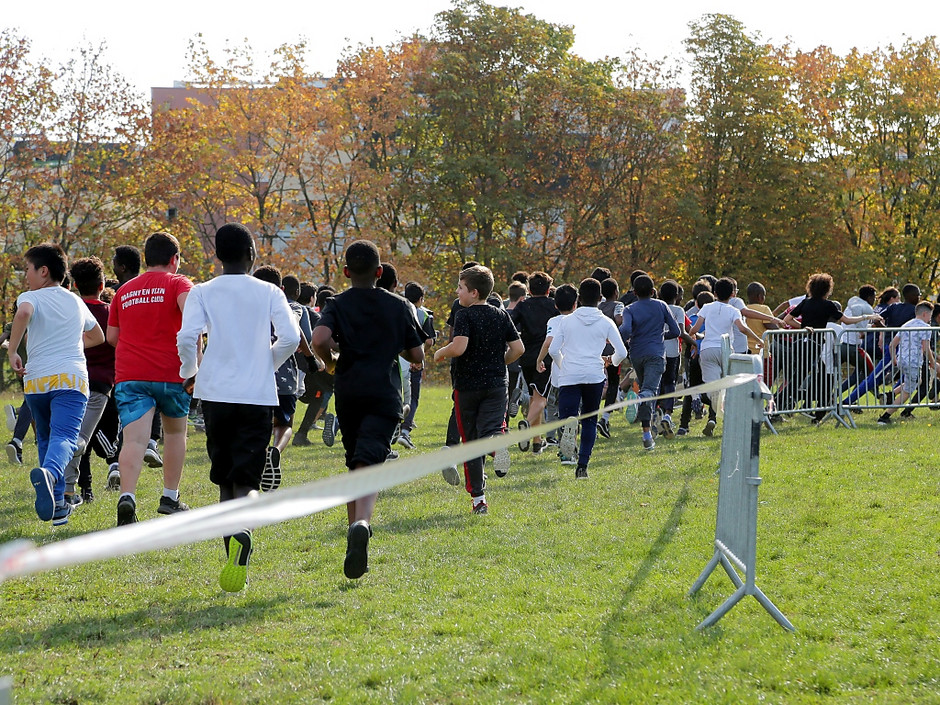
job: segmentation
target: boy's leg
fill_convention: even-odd
[[[182,472],[185,459],[187,435],[187,416],[177,417],[170,417],[163,414],[162,419],[164,443],[164,463],[163,472],[165,489],[172,490],[178,492],[180,485]],[[123,463],[121,467],[123,475]]]
[[[122,432],[123,439],[119,457],[120,472],[121,476],[120,489],[121,496],[135,494],[143,462],[143,456],[149,442],[152,423],[152,417],[156,409],[152,407],[140,417],[123,425]],[[166,461],[163,472],[167,472]]]
[[[79,476],[79,468],[82,458],[85,454],[91,437],[103,414],[109,397],[99,392],[90,392],[81,423],[75,452],[66,467],[65,472],[66,493],[74,493]]]
[[[589,463],[594,445],[596,441],[598,420],[595,412],[599,409],[604,386],[604,382],[578,385],[582,414],[592,414],[581,421],[581,441],[579,449],[578,467],[586,469]]]
[[[24,402],[22,403],[18,412],[15,426],[13,432],[13,437],[22,443],[33,421],[33,415],[30,407],[24,397]]]
[[[456,425],[462,442],[469,442],[479,437],[478,416],[481,404],[485,396],[485,392],[454,390],[455,410]],[[469,460],[464,463],[465,488],[477,504],[485,496],[484,457],[478,457]]]

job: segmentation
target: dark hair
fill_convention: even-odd
[[[648,275],[644,274],[637,277],[633,282],[633,289],[638,298],[649,298],[652,294],[654,290],[654,282]]]
[[[571,284],[564,284],[556,288],[554,300],[557,308],[561,311],[569,311],[573,309],[578,299],[578,290]]]
[[[380,265],[380,257],[378,249],[374,243],[368,240],[360,240],[352,242],[346,249],[345,254],[345,265],[353,275],[358,275],[362,276],[367,275],[374,274]]]
[[[425,294],[424,288],[418,283],[414,281],[409,281],[404,288],[404,295],[407,300],[416,305],[417,303]]]
[[[595,278],[587,278],[581,281],[578,290],[578,297],[582,306],[591,307],[596,307],[601,298],[601,284]]]
[[[303,305],[310,305],[317,292],[317,288],[312,283],[306,282],[302,282],[300,285],[300,290],[296,300]]]
[[[461,271],[463,271],[472,267],[477,266],[482,266],[481,263],[474,261],[469,261],[464,263],[461,267]]]
[[[594,278],[603,284],[605,280],[611,279],[611,270],[605,267],[599,267],[595,268],[589,278]],[[605,294],[603,295],[607,298],[611,298]]]
[[[258,279],[275,285],[276,286],[280,287],[282,283],[282,279],[281,274],[278,268],[272,265],[265,264],[258,267],[254,271],[253,276]]]
[[[296,300],[300,291],[300,281],[295,275],[287,275],[282,277],[281,283],[283,287],[285,295],[289,300]]]
[[[508,295],[510,302],[517,302],[525,297],[527,293],[526,285],[518,281],[512,281],[509,286]]]
[[[37,270],[44,266],[48,268],[50,280],[60,284],[65,280],[68,263],[67,255],[57,243],[46,242],[29,248],[25,254],[25,258]]]
[[[733,281],[730,278],[724,277],[717,280],[713,288],[713,293],[718,300],[724,302],[728,301],[732,296],[736,287]]]
[[[485,300],[493,289],[494,283],[492,272],[488,268],[481,265],[475,265],[467,269],[462,270],[459,276],[459,280],[464,282],[465,286],[469,291],[476,290],[479,300]]]
[[[821,299],[825,298],[831,293],[833,286],[833,281],[831,275],[827,273],[815,273],[809,277],[806,287],[807,295],[812,298]]]
[[[712,293],[718,280],[714,275],[708,274],[703,274],[697,279],[706,281],[710,285]]]
[[[668,304],[673,305],[675,304],[679,296],[679,286],[677,282],[673,280],[666,280],[660,285],[659,292],[659,298]]]
[[[316,306],[322,310],[323,307],[326,301],[335,295],[335,289],[329,285],[325,285],[319,288],[316,295]]]
[[[877,293],[875,288],[871,285],[864,285],[859,288],[858,293],[858,297],[870,303],[876,299]]]
[[[646,275],[647,273],[645,271],[637,269],[632,272],[630,276],[631,287],[632,287],[636,279],[640,276]]]
[[[693,299],[697,299],[698,294],[704,291],[712,292],[712,284],[704,279],[700,279],[694,283],[692,288],[691,293]]]
[[[254,247],[253,236],[247,227],[239,223],[227,223],[217,229],[215,237],[215,248],[216,256],[222,263],[236,263],[252,258]]]
[[[707,304],[716,301],[714,294],[708,290],[702,290],[696,297],[696,304],[698,307],[700,309]]]
[[[390,291],[394,290],[398,285],[397,270],[393,264],[386,262],[381,262],[382,273],[376,282],[376,286]]]
[[[766,295],[765,287],[759,282],[754,281],[748,284],[746,291],[749,303],[755,302]]]
[[[591,277],[600,281],[602,294],[605,299],[611,299],[615,298],[619,290],[619,286],[617,280],[611,277],[610,277],[609,272],[607,277],[603,279],[599,279],[598,277],[592,275]]]
[[[165,266],[169,265],[174,256],[180,254],[180,246],[178,240],[173,236],[165,232],[156,232],[147,237],[144,243],[144,256],[145,262],[148,267],[160,266]]]
[[[99,288],[105,281],[103,263],[96,255],[76,260],[72,265],[69,271],[72,281],[81,296],[93,296],[97,294]]]
[[[491,292],[486,299],[487,304],[496,308],[503,309],[503,302],[501,296],[495,292]]]
[[[898,289],[894,287],[887,287],[879,296],[879,304],[883,306],[883,305],[887,305],[891,298],[900,297],[900,293]]]
[[[915,304],[920,300],[920,289],[915,284],[909,283],[902,288],[902,295],[906,303]]]
[[[119,265],[129,272],[136,274],[140,273],[141,263],[141,255],[140,251],[137,247],[130,245],[120,245],[115,248],[112,261],[115,265]]]
[[[520,270],[513,273],[510,279],[511,282],[517,282],[527,287],[530,273]]]
[[[534,295],[540,296],[547,295],[552,285],[552,279],[547,273],[540,271],[532,273],[529,277],[529,284],[528,282],[529,291]]]

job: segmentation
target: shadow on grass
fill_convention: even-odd
[[[16,633],[6,630],[0,640],[0,651],[10,653],[22,648],[60,649],[73,648],[79,643],[84,648],[97,646],[112,647],[140,640],[148,642],[160,640],[162,636],[178,633],[190,633],[205,629],[228,629],[264,619],[267,612],[283,606],[284,596],[276,596],[265,600],[210,605],[194,610],[189,609],[190,601],[185,601],[170,609],[146,608],[106,617],[93,618],[83,615],[32,631],[26,630]],[[202,602],[200,598],[193,598],[192,602]]]
[[[631,580],[624,590],[619,604],[614,610],[601,631],[601,640],[606,657],[608,672],[612,675],[622,673],[629,662],[629,652],[623,649],[621,638],[624,627],[634,616],[633,612],[628,611],[628,607],[637,591],[650,576],[654,566],[673,539],[681,518],[690,499],[690,487],[694,474],[687,471],[683,477],[683,484],[670,513],[644,559],[637,568]]]

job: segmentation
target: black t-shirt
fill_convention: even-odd
[[[795,318],[801,317],[802,326],[819,329],[826,328],[829,322],[836,322],[840,320],[843,314],[840,305],[836,302],[826,299],[806,297],[788,314]]]
[[[353,287],[332,297],[324,305],[318,325],[329,328],[341,351],[335,370],[335,394],[339,397],[368,399],[374,414],[395,416],[400,415],[402,408],[401,374],[398,357],[402,351],[421,346],[426,338],[406,300],[383,289]]]
[[[560,314],[552,298],[540,296],[524,299],[510,311],[511,317],[517,328],[521,339],[525,347],[525,351],[520,359],[521,366],[534,366],[537,362],[538,354],[547,334],[547,322],[552,318]],[[550,358],[545,361],[548,368]]]
[[[454,388],[458,390],[481,390],[497,388],[508,384],[507,367],[505,361],[506,344],[520,337],[507,312],[487,304],[458,308],[455,314],[454,336],[466,336],[468,340],[467,350],[461,356],[453,358],[452,375]]]
[[[884,325],[889,328],[900,327],[915,317],[915,305],[903,302],[899,302],[890,305],[881,314],[884,320]]]

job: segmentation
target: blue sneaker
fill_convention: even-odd
[[[64,502],[56,505],[54,511],[52,519],[52,526],[59,526],[67,524],[70,516],[73,510],[73,505],[68,502]]]
[[[30,480],[36,492],[35,508],[38,518],[42,521],[50,521],[53,519],[56,507],[53,490],[54,484],[54,480],[52,474],[44,468],[37,467],[32,469],[30,473]]]

